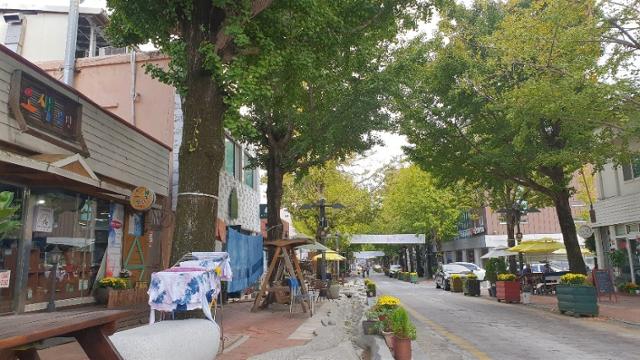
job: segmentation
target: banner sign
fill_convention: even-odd
[[[9,270],[0,270],[0,288],[9,288],[10,284],[10,279],[11,271]]]
[[[108,243],[106,253],[106,270],[105,272],[106,276],[117,276],[120,272],[121,268],[122,246],[124,219],[124,205],[111,203],[110,208],[109,224]]]
[[[33,229],[31,229],[35,232],[42,232],[49,233],[53,231],[53,221],[54,223],[53,214],[53,209],[47,207],[37,206],[35,209]]]

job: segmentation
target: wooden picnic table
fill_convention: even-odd
[[[111,342],[108,337],[116,331],[116,321],[128,315],[129,311],[123,310],[97,310],[93,308],[43,313],[38,313],[4,316],[0,317],[0,359],[40,359],[33,345],[43,340],[54,337],[75,337],[91,360],[113,360],[122,358]]]

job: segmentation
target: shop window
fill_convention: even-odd
[[[627,181],[640,177],[640,157],[636,157],[628,164],[626,164],[622,166],[623,173],[623,177],[624,181]]]
[[[22,204],[22,189],[10,185],[0,184],[0,209],[2,209],[0,216],[0,222],[3,226],[0,229],[0,314],[8,313],[15,310],[13,302],[15,292],[16,274],[18,259],[18,243],[21,238],[22,228],[21,220],[23,207]]]
[[[235,177],[236,173],[235,174],[236,164],[236,155],[235,144],[229,138],[225,138],[225,171],[230,175]]]
[[[247,167],[250,163],[250,158],[249,156],[245,151],[244,156],[244,161],[243,161],[245,168],[243,168],[244,176],[244,183],[253,189],[254,188],[255,170],[254,168],[247,168]]]
[[[105,224],[108,229],[108,212],[105,216],[105,202],[94,199],[86,195],[60,191],[33,191],[31,196],[34,200],[32,238],[32,246],[29,256],[29,270],[26,289],[26,300],[28,304],[47,302],[50,298],[51,275],[56,276],[55,299],[59,300],[90,296],[92,286],[101,263],[107,245],[103,235]],[[52,260],[52,251],[59,251],[61,255],[57,268],[57,272],[53,274],[54,264]]]

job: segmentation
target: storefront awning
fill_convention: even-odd
[[[27,157],[3,150],[0,150],[0,171],[4,178],[12,179],[17,181],[24,180],[33,182],[39,185],[62,186],[67,185],[73,188],[85,188],[89,187],[94,192],[101,192],[126,196],[130,196],[131,192],[129,189],[100,180],[86,164],[81,156],[77,155],[66,155],[49,154],[37,155],[33,157]]]

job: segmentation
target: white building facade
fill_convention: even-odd
[[[640,159],[636,159],[630,163],[619,167],[609,163],[597,174],[596,185],[598,192],[598,200],[594,205],[596,220],[592,225],[594,229],[598,262],[601,268],[610,268],[610,263],[608,254],[613,251],[622,251],[626,256],[626,263],[621,267],[619,275],[626,281],[638,283],[640,278],[640,233]]]

